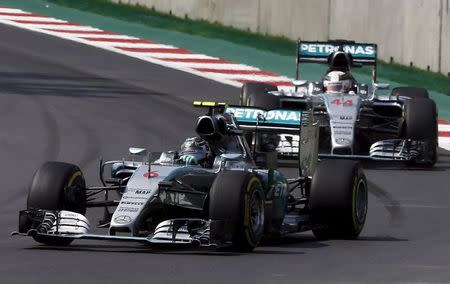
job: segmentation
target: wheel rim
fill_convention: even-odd
[[[253,233],[258,233],[263,230],[264,222],[264,216],[263,199],[260,191],[256,190],[252,193],[250,201],[250,227]]]
[[[356,196],[355,200],[356,204],[355,203],[356,214],[356,218],[359,224],[360,224],[364,223],[366,217],[367,211],[367,202],[368,198],[367,193],[367,189],[364,180],[360,180],[358,183],[356,190]]]

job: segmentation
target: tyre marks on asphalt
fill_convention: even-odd
[[[14,137],[17,132],[11,133],[10,123],[15,119],[14,114],[16,114],[17,107],[22,108],[23,106],[23,97],[14,97],[11,93],[7,92],[0,96],[1,113],[0,114],[0,121],[2,121],[2,131],[0,134],[0,141],[2,156],[3,159],[8,160],[7,155],[15,156],[17,154],[15,147],[19,144],[21,139]],[[3,196],[0,200],[1,207],[0,213],[2,216],[11,211],[13,201],[23,198],[27,194],[28,187],[17,183],[17,186],[10,188],[3,188],[2,192]],[[8,173],[8,169],[2,172],[3,174],[3,179],[7,179],[14,178]],[[10,161],[9,167],[14,167]],[[28,149],[24,149],[24,152],[28,152]],[[34,106],[34,102],[29,102]],[[26,145],[22,145],[24,148]],[[0,86],[2,85],[0,81]]]
[[[43,160],[57,160],[60,152],[60,135],[59,126],[53,110],[49,106],[41,97],[33,96],[19,96],[20,100],[26,98],[27,103],[31,103],[33,105],[32,110],[37,110],[37,114],[31,114],[30,117],[36,120],[29,124],[32,125],[39,126],[39,130],[43,130],[40,136],[29,136],[28,145],[20,145],[24,150],[26,152],[33,148],[35,144],[44,148],[36,154]],[[16,204],[11,202],[26,197],[28,189],[28,181],[32,176],[25,178],[25,185],[23,184],[23,180],[17,182],[17,187],[9,189],[7,194],[2,199],[2,211],[0,213],[7,212],[12,207],[16,209]],[[17,94],[16,96],[12,95],[12,99],[16,100]],[[16,113],[14,114],[19,116],[22,114]],[[27,163],[27,161],[23,161],[22,162]],[[19,145],[13,145],[16,147]]]
[[[389,226],[398,226],[402,224],[405,217],[401,207],[400,206],[400,202],[395,199],[390,193],[382,188],[372,181],[367,180],[369,192],[379,200],[389,215]]]
[[[35,96],[31,97],[35,101],[42,113],[43,124],[43,128],[47,134],[46,139],[45,147],[43,153],[44,158],[50,160],[57,160],[59,156],[61,144],[60,137],[60,133],[58,121],[52,111],[49,107],[47,102],[43,102],[42,98]]]
[[[67,108],[60,117],[64,117],[72,123],[71,132],[77,133],[76,137],[78,141],[72,141],[71,144],[77,148],[79,152],[78,151],[77,160],[73,162],[82,169],[85,169],[95,161],[99,158],[98,156],[101,151],[101,141],[98,135],[98,130],[93,126],[92,121],[86,121],[83,117],[77,110],[79,109],[75,107],[71,109],[77,113],[70,112]],[[64,123],[64,125],[71,125],[68,123]]]

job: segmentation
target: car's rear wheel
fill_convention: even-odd
[[[251,252],[259,244],[264,232],[264,193],[259,179],[252,174],[247,172],[237,171],[222,171],[217,176],[210,191],[209,212],[210,219],[224,221],[229,224],[230,232],[225,232],[225,236],[229,234],[234,250],[244,252]]]
[[[250,82],[243,85],[241,91],[241,105],[245,106],[249,106],[256,107],[264,109],[269,110],[280,108],[280,102],[279,97],[270,94],[267,92],[274,91],[278,91],[277,87],[273,85],[261,83],[256,83]],[[275,150],[279,143],[279,135],[273,134],[265,134],[265,140],[260,136],[259,140],[254,142],[254,136],[250,133],[246,133],[246,139],[248,144],[251,145],[256,142],[257,144],[258,151],[269,152]]]
[[[320,162],[312,180],[310,202],[311,215],[313,223],[313,234],[319,239],[356,239],[364,227],[368,206],[368,190],[365,176],[359,163],[354,161],[344,160],[325,160]]]
[[[27,209],[65,210],[71,211],[76,213],[85,214],[86,208],[84,204],[86,200],[85,181],[81,170],[76,166],[71,164],[59,162],[45,162],[35,173],[29,191],[27,203]],[[71,243],[71,239],[37,235],[33,238],[38,242],[48,245],[67,245]]]
[[[276,86],[268,84],[260,83],[249,82],[244,84],[241,89],[240,104],[244,106],[251,106],[260,107],[266,109],[273,109],[280,107],[279,97],[269,94],[269,92],[279,90]]]

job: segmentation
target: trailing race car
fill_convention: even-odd
[[[58,162],[47,162],[35,172],[29,192],[26,210],[20,211],[19,231],[14,234],[31,236],[38,242],[48,245],[67,245],[77,239],[121,240],[142,242],[150,245],[201,246],[227,247],[240,251],[251,251],[257,246],[262,238],[310,230],[319,238],[338,238],[353,239],[358,237],[364,225],[368,206],[368,192],[365,176],[358,162],[343,160],[328,160],[317,163],[317,126],[310,111],[263,110],[255,108],[203,102],[195,102],[197,106],[209,107],[208,114],[199,118],[195,129],[200,138],[187,140],[188,148],[202,139],[212,148],[221,149],[221,154],[215,156],[212,164],[187,164],[188,159],[182,159],[176,151],[163,152],[158,160],[151,162],[147,150],[142,148],[129,148],[132,156],[143,156],[143,161],[125,160],[101,162],[100,177],[104,187],[86,187],[82,172],[76,165]],[[277,151],[263,152],[256,145],[250,150],[245,138],[249,134],[256,138],[267,133],[278,133],[280,128],[286,132],[299,135],[302,142],[298,166],[300,175],[293,179],[286,179],[277,168]],[[106,232],[91,229],[91,224],[85,216],[86,209],[92,207],[115,207],[113,214],[107,213],[98,227],[108,228]],[[116,191],[121,197],[120,201],[108,200],[109,191]],[[105,194],[105,200],[93,200],[97,194]],[[105,172],[111,172],[111,177],[105,179]]]
[[[295,86],[295,90],[279,90],[273,85],[257,83],[246,83],[242,88],[240,99],[241,105],[250,106],[257,106],[270,109],[275,108],[303,110],[313,108],[320,125],[320,143],[319,152],[322,157],[366,158],[378,160],[399,160],[426,166],[433,166],[437,160],[438,137],[437,122],[437,110],[435,102],[430,98],[426,89],[414,87],[395,87],[389,95],[380,95],[376,90],[389,88],[388,84],[376,83],[377,45],[340,40],[327,42],[312,42],[300,41],[298,45],[297,68]],[[318,81],[299,80],[300,62],[319,63],[326,63],[329,67],[324,77]],[[297,155],[298,137],[283,135],[278,149],[284,156]],[[372,66],[372,85],[357,82],[350,71],[351,67],[361,67],[365,65]]]

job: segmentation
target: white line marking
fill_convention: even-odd
[[[181,68],[200,68],[219,69],[240,70],[259,70],[258,68],[251,66],[244,65],[231,63],[207,63],[185,62],[170,62],[172,67],[173,66]],[[201,72],[208,76],[213,74],[214,73],[209,73]]]
[[[218,59],[218,58],[205,55],[201,54],[178,54],[172,53],[174,54],[166,53],[150,53],[152,54],[147,56],[150,57],[158,58],[171,59]]]
[[[447,150],[450,150],[450,137],[439,137],[438,139],[438,143],[439,147],[443,148]]]
[[[266,76],[262,75],[244,74],[229,74],[223,73],[207,72],[205,73],[215,74],[219,77],[225,78],[228,79],[247,80],[251,81],[272,82],[282,82],[286,81],[287,82],[291,82],[291,79],[288,78],[283,76]]]
[[[438,130],[441,131],[445,131],[450,132],[450,125],[448,124],[439,124],[438,126]]]
[[[94,31],[100,31],[102,30],[96,28],[85,26],[78,26],[62,25],[32,24],[24,24],[6,20],[1,20],[3,23],[16,26],[25,29],[33,30],[33,31],[55,35],[55,33],[50,31],[46,31],[45,29],[52,29],[69,30],[67,31],[73,30]],[[67,36],[64,37],[60,36],[62,38],[67,38]]]
[[[63,23],[67,23],[67,21],[65,21],[53,18],[43,17],[27,16],[29,17],[23,16],[19,16],[1,15],[0,13],[0,18],[2,19],[14,21],[15,20],[29,21],[38,22],[48,22]]]
[[[105,38],[126,39],[137,39],[139,38],[129,36],[110,34],[94,34],[74,33],[70,32],[70,30],[67,30],[67,32],[59,31],[49,31],[49,32],[61,34],[62,35],[66,34],[65,38],[92,38]],[[99,31],[92,31],[94,32],[102,32],[102,30],[97,30]],[[89,43],[92,43],[96,41],[94,41],[89,41]],[[93,30],[88,30],[88,32],[89,32]]]
[[[23,11],[23,10],[12,8],[1,7],[0,10],[0,12],[5,13],[9,13],[26,14],[31,14],[31,13]]]
[[[134,43],[114,42],[93,41],[85,39],[86,42],[93,45],[99,46],[103,46],[116,47],[114,48],[121,47],[125,47],[146,48],[152,48],[171,49],[175,49],[176,47],[165,45],[160,44],[140,43]]]

